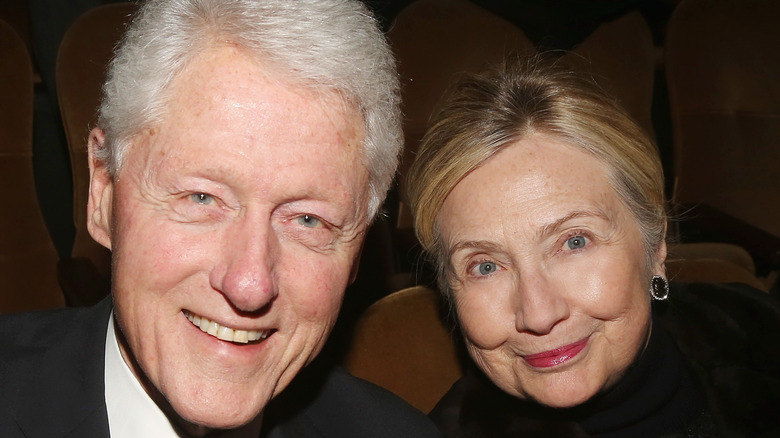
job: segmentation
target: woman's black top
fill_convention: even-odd
[[[722,286],[692,284],[673,286],[669,301],[654,304],[652,333],[647,347],[617,384],[583,404],[573,408],[557,409],[518,399],[503,392],[472,365],[430,414],[446,437],[633,437],[689,437],[780,436],[780,302],[764,293],[738,285]]]

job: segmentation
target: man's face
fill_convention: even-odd
[[[235,427],[253,419],[321,349],[333,325],[361,245],[366,224],[367,172],[361,160],[362,123],[360,118],[333,95],[317,95],[266,76],[261,67],[233,47],[213,48],[196,57],[170,86],[172,99],[162,123],[137,135],[115,180],[111,181],[100,163],[93,162],[89,228],[96,239],[113,250],[113,294],[117,321],[125,339],[121,352],[148,387],[150,382],[185,421],[210,427]],[[102,139],[93,133],[91,144]]]

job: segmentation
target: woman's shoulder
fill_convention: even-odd
[[[780,300],[764,292],[743,284],[717,284],[695,283],[677,284],[673,283],[668,301],[655,303],[654,311],[656,318],[684,347],[688,346],[703,351],[709,349],[710,360],[718,362],[751,361],[766,363],[768,358],[764,353],[769,353],[776,366],[780,366]],[[758,352],[762,356],[755,357]],[[743,353],[735,356],[738,351]]]
[[[780,390],[780,300],[761,291],[739,284],[712,284],[693,283],[673,285],[668,301],[655,304],[655,321],[671,334],[701,384],[714,416],[736,436],[760,436],[765,433],[780,433]]]
[[[549,438],[561,437],[572,438],[583,438],[588,436],[579,424],[566,417],[559,418],[554,409],[541,407],[531,402],[520,400],[498,389],[474,364],[470,363],[466,367],[464,374],[451,388],[431,412],[429,416],[437,426],[445,438],[481,438],[486,437],[503,438],[523,436],[533,437],[542,436]]]
[[[712,309],[719,308],[730,313],[739,312],[737,316],[744,314],[744,310],[758,311],[765,314],[777,316],[780,312],[780,299],[768,293],[745,284],[737,283],[725,283],[721,284],[707,283],[683,283],[671,282],[670,301],[690,305],[708,307]]]

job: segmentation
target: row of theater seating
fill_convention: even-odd
[[[672,15],[663,47],[655,46],[647,23],[636,11],[603,24],[570,52],[562,55],[562,61],[592,73],[602,86],[615,94],[644,128],[653,134],[653,86],[660,74],[667,78],[674,139],[675,202],[681,205],[703,205],[734,222],[718,220],[706,222],[697,230],[706,239],[736,243],[751,251],[732,245],[678,245],[672,254],[679,260],[670,263],[670,272],[681,280],[744,281],[768,290],[771,280],[759,281],[755,274],[765,277],[780,266],[780,180],[773,176],[780,160],[780,59],[776,55],[780,37],[772,18],[780,16],[780,3],[755,0],[683,0]],[[32,174],[32,113],[33,73],[27,48],[9,26],[0,22],[1,85],[5,103],[0,110],[0,180],[11,194],[0,220],[0,276],[4,287],[0,297],[0,313],[94,302],[106,294],[109,274],[109,253],[90,238],[86,230],[86,205],[88,181],[85,146],[88,127],[93,125],[105,67],[113,46],[135,6],[130,3],[115,3],[90,10],[71,25],[60,47],[56,68],[57,91],[73,169],[75,241],[70,258],[58,259],[38,209]],[[400,175],[409,165],[437,99],[460,72],[476,71],[510,56],[530,54],[536,49],[520,27],[465,0],[419,0],[406,7],[396,18],[387,33],[398,58],[403,87],[406,147]],[[366,306],[357,306],[356,315],[375,299],[420,282],[413,274],[417,268],[403,261],[415,247],[408,216],[403,207],[403,187],[399,188],[387,206],[391,220],[378,223],[372,233],[357,286]],[[687,223],[703,218],[709,210],[698,209]],[[421,320],[438,325],[430,312]],[[393,302],[408,293],[386,298]],[[380,331],[389,329],[387,323],[379,323]],[[683,226],[681,240],[689,238]],[[432,292],[422,294],[430,300]]]

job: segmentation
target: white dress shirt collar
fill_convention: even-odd
[[[148,395],[121,356],[119,345],[114,326],[113,311],[109,321],[106,339],[105,358],[105,397],[108,416],[110,434],[111,438],[131,438],[144,437],[179,438],[169,420]]]

